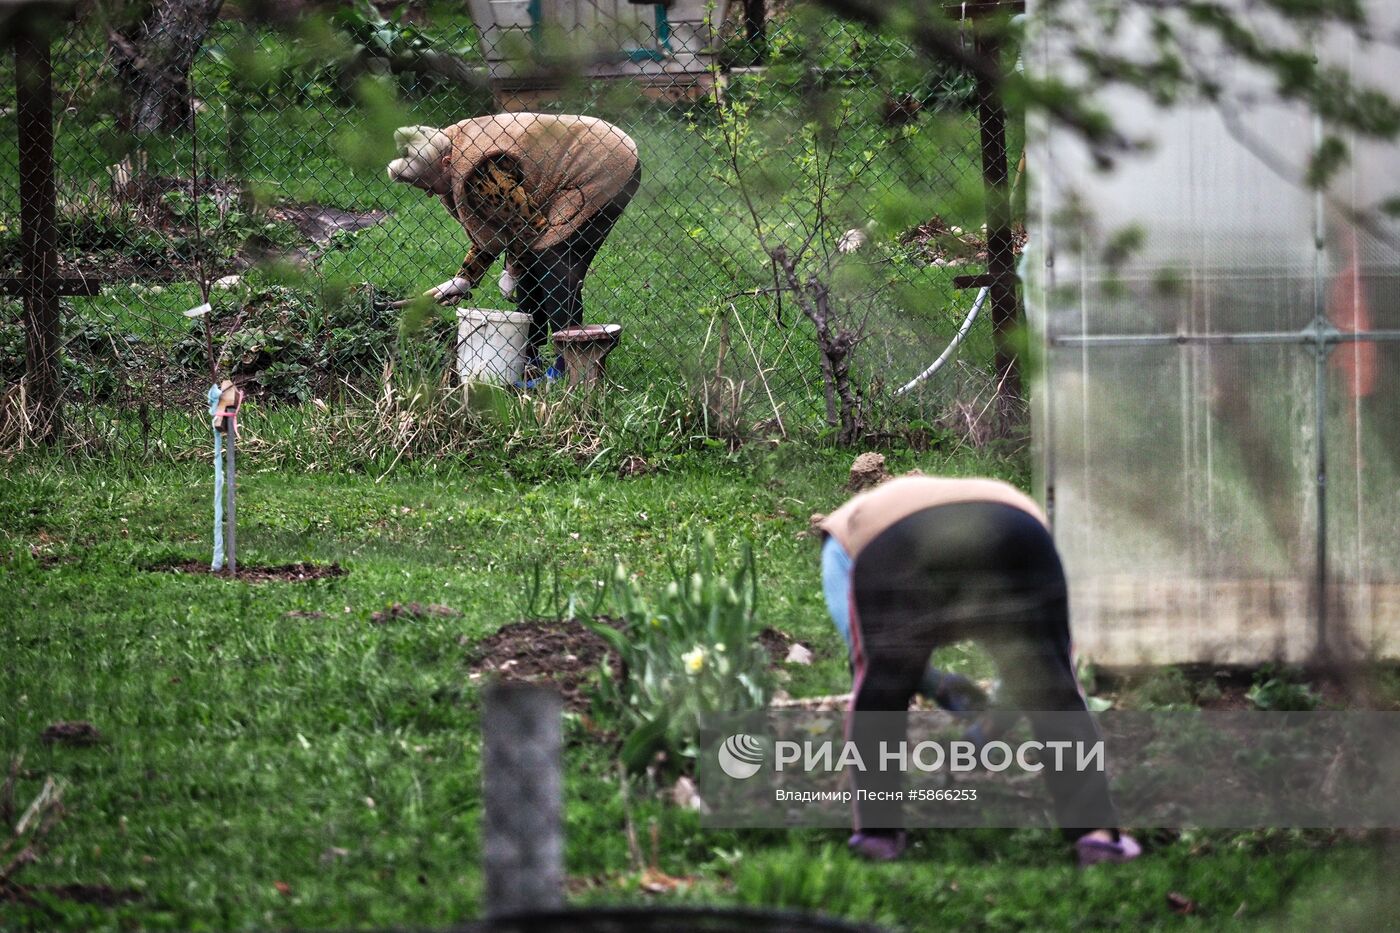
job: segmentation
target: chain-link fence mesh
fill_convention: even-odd
[[[947,422],[979,430],[996,390],[988,313],[976,317],[938,375],[905,389],[958,335],[977,294],[953,279],[987,269],[977,89],[970,75],[931,65],[898,40],[804,8],[768,10],[765,23],[746,22],[742,4],[496,1],[409,8],[386,20],[368,6],[266,26],[226,19],[212,24],[187,77],[163,98],[123,77],[124,49],[91,17],[78,18],[53,40],[59,274],[98,282],[98,294],[62,298],[62,383],[70,437],[107,449],[179,452],[204,433],[199,416],[209,380],[233,379],[264,412],[323,411],[424,385],[484,380],[540,392],[596,375],[606,354],[606,383],[618,392],[682,392],[710,430],[830,431],[844,436]],[[438,129],[507,110],[594,117],[592,137],[575,123],[523,118],[465,125],[452,135],[450,171],[395,184],[384,170],[407,146],[398,126]],[[4,298],[0,340],[9,445],[23,440],[25,334],[19,298]],[[0,272],[20,275],[19,152],[12,118],[5,118],[0,195]],[[444,283],[457,315],[425,298],[395,306]],[[621,326],[553,341],[546,334],[575,324]],[[625,157],[635,145],[640,182],[628,204]],[[507,267],[517,281],[509,298],[499,278]],[[460,268],[473,238],[477,266]]]

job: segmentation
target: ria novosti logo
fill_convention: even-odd
[[[745,733],[738,733],[728,737],[718,749],[717,756],[720,766],[726,775],[733,779],[742,780],[750,778],[761,769],[764,759],[763,746],[757,738]]]

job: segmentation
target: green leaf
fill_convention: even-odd
[[[623,744],[620,755],[624,767],[633,772],[644,771],[657,752],[665,747],[666,735],[669,724],[668,717],[663,710],[655,719],[644,722],[629,734]]]
[[[583,620],[583,624],[592,632],[607,642],[610,649],[616,652],[621,656],[626,657],[628,646],[628,641],[621,631],[608,625],[591,620]]]

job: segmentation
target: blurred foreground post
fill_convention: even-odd
[[[489,918],[559,909],[563,904],[562,700],[556,692],[548,688],[524,684],[497,684],[486,690],[483,723],[483,756],[484,810],[483,843],[486,913]]]

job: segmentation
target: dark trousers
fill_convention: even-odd
[[[1094,743],[1100,736],[1088,712],[1071,662],[1067,585],[1050,532],[1034,516],[1009,505],[989,502],[947,504],[919,511],[884,530],[858,554],[852,571],[852,627],[856,667],[852,712],[894,711],[902,715],[877,718],[887,725],[849,735],[867,764],[878,761],[882,741],[892,747],[907,737],[907,708],[919,685],[933,649],[960,640],[975,640],[987,650],[999,669],[1004,694],[1014,709],[1028,712],[1036,740]],[[1116,825],[1105,774],[1044,771],[1059,824],[1068,836]],[[897,802],[856,802],[857,830],[897,829],[903,825],[903,808]],[[902,774],[868,771],[859,778],[859,786],[884,791],[902,789]],[[1111,813],[1114,819],[1104,827],[1102,816]]]
[[[590,265],[607,236],[638,188],[640,181],[640,163],[623,189],[583,223],[574,233],[556,245],[540,250],[527,251],[515,258],[519,268],[518,286],[518,311],[532,315],[528,340],[532,357],[538,357],[545,353],[548,336],[552,330],[579,325],[583,322],[583,284]]]

